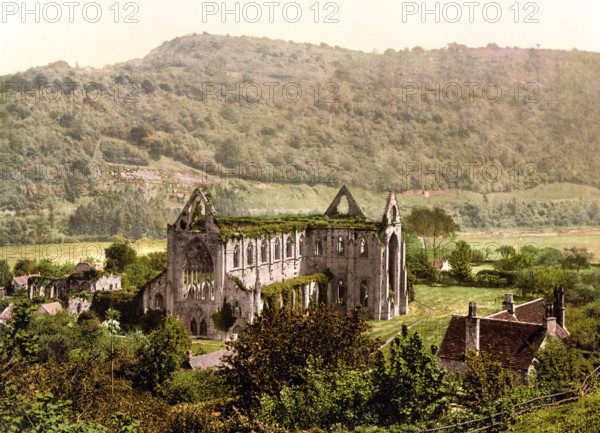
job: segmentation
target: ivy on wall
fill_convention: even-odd
[[[303,288],[307,285],[313,282],[317,283],[319,290],[319,302],[323,302],[323,295],[326,303],[327,288],[331,277],[329,272],[317,273],[305,276],[301,276],[280,282],[272,283],[261,288],[261,298],[266,301],[270,307],[278,306],[280,297],[282,298],[284,306],[290,307],[294,296],[296,301],[294,308],[301,308],[302,303],[297,301],[302,297]]]
[[[233,314],[233,310],[231,304],[228,302],[226,296],[223,301],[222,309],[220,309],[211,316],[215,328],[223,332],[227,332],[234,324],[237,318]]]

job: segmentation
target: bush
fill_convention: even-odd
[[[282,426],[291,431],[319,427],[329,429],[339,423],[349,429],[362,425],[374,424],[377,420],[376,407],[373,402],[374,390],[372,373],[368,372],[363,373],[357,372],[339,371],[329,372],[322,370],[316,361],[304,369],[300,375],[303,381],[301,385],[286,385],[277,396],[262,395],[258,417],[268,423]]]
[[[222,398],[227,398],[230,394],[230,390],[225,384],[222,376],[215,370],[196,371],[186,370],[180,370],[173,375],[168,381],[161,386],[160,393],[165,400],[173,405],[184,403],[190,403],[192,404]]]
[[[200,403],[193,405],[183,404],[172,409],[168,417],[167,427],[163,433],[233,433],[287,433],[279,428],[266,425],[257,420],[253,420],[243,415],[235,408],[228,407],[223,403],[219,401],[204,403]]]

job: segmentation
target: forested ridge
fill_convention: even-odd
[[[508,192],[556,182],[600,186],[600,158],[595,151],[600,143],[599,86],[596,78],[600,62],[598,53],[497,47],[473,48],[452,44],[443,50],[391,49],[382,54],[256,38],[203,35],[184,36],[165,43],[143,58],[99,69],[73,68],[61,61],[0,78],[0,157],[3,181],[0,190],[0,212],[11,217],[12,238],[27,242],[82,234],[71,216],[85,227],[99,227],[84,216],[86,208],[127,201],[128,205],[112,211],[112,221],[135,219],[146,225],[129,233],[132,237],[156,235],[183,201],[181,195],[192,187],[191,183],[163,175],[166,169],[207,173],[214,178],[240,167],[269,167],[281,177],[265,179],[298,185],[345,184],[370,191],[421,189],[455,189],[483,193]],[[151,170],[153,184],[110,171],[116,164]],[[587,200],[579,212],[586,218],[567,218],[570,224],[596,224],[594,201]],[[549,223],[566,220],[561,216],[550,215]],[[575,207],[554,203],[546,208]],[[108,190],[115,191],[111,197],[100,199]]]

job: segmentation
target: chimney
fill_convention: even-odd
[[[505,299],[502,305],[503,310],[507,310],[510,314],[514,314],[514,308],[515,306],[513,300],[513,294],[511,293],[506,293],[505,295]]]
[[[556,327],[557,321],[555,317],[546,317],[544,320],[544,328],[546,331],[547,335],[556,335]]]
[[[471,302],[469,305],[469,311],[468,316],[466,319],[465,349],[472,349],[476,351],[480,349],[479,345],[480,335],[480,319],[477,315],[477,303]]]
[[[560,288],[554,288],[554,299],[553,308],[554,314],[556,318],[556,323],[562,327],[562,328],[566,329],[565,322],[565,318],[564,295],[564,290],[561,286]]]

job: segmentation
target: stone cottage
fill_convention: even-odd
[[[404,243],[402,239],[402,227],[394,193],[390,192],[384,208],[383,217],[379,222],[367,220],[348,189],[343,186],[324,214],[309,216],[249,217],[230,217],[218,215],[209,194],[196,189],[173,225],[168,225],[168,269],[145,286],[143,297],[144,308],[164,310],[180,319],[192,335],[215,339],[226,339],[235,336],[267,306],[276,307],[283,305],[304,310],[318,302],[334,304],[343,314],[359,304],[370,319],[386,320],[408,312],[408,302]],[[236,320],[225,332],[214,324],[213,316],[227,306]]]
[[[543,347],[548,337],[553,336],[563,339],[568,336],[565,323],[564,293],[562,288],[555,289],[553,304],[547,305],[543,298],[515,306],[512,293],[506,293],[502,311],[485,317],[477,316],[477,303],[470,303],[468,315],[453,315],[437,355],[443,368],[451,372],[466,372],[465,354],[467,349],[486,352],[497,355],[501,364],[511,369],[518,383],[528,383],[530,373],[536,350]]]

